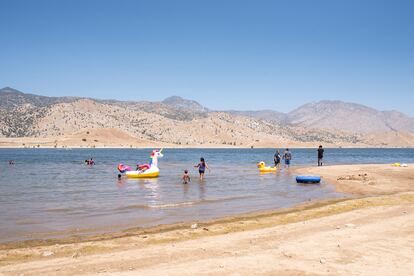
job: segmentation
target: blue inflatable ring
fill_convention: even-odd
[[[301,176],[297,176],[296,179],[297,183],[320,183],[321,179],[321,177],[319,176],[309,176],[299,175]]]

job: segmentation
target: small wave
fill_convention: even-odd
[[[115,209],[115,211],[120,211],[132,209],[147,209],[151,208],[147,205],[127,205],[129,206],[120,207]]]
[[[44,210],[47,212],[54,213],[65,213],[73,211],[74,210],[72,210],[68,208],[52,208]]]
[[[182,207],[191,206],[199,204],[209,203],[224,202],[234,200],[247,198],[252,197],[251,195],[247,195],[245,196],[232,197],[213,199],[209,199],[192,201],[173,203],[160,204],[140,205],[130,205],[122,207],[115,209],[115,210],[119,211],[133,209],[146,209],[169,208]]]
[[[25,219],[19,219],[14,221],[16,225],[27,225],[42,224],[43,222],[39,220]]]

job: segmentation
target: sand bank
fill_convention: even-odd
[[[147,229],[131,229],[120,234],[97,237],[93,240],[78,242],[68,240],[31,243],[3,246],[0,252],[0,274],[49,275],[88,275],[101,273],[111,275],[160,275],[171,274],[175,275],[214,274],[229,274],[234,273],[248,275],[266,273],[281,275],[361,275],[365,274],[390,275],[412,275],[414,258],[414,192],[409,192],[413,185],[411,167],[386,169],[383,165],[364,165],[359,168],[368,174],[380,189],[369,190],[361,189],[359,194],[377,192],[384,195],[310,203],[293,208],[227,218],[209,222],[199,222],[195,228],[188,224],[184,224]],[[343,173],[353,173],[358,167],[340,166],[316,168],[325,172],[323,176],[330,179],[341,178]],[[357,182],[349,190],[353,191],[366,180],[355,180]],[[396,182],[405,184],[398,185],[392,180],[398,175],[405,175]],[[301,168],[309,172],[313,172],[313,168]],[[336,180],[336,186],[340,187],[341,180]],[[336,173],[328,174],[333,167]]]
[[[356,165],[341,165],[331,166],[313,167],[297,168],[293,171],[298,174],[309,175],[320,175],[326,181],[335,185],[336,189],[341,192],[354,194],[355,195],[372,195],[387,194],[408,191],[414,191],[414,164],[408,164],[408,167],[395,167],[388,164],[360,164]]]

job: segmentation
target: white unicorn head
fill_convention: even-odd
[[[158,158],[162,158],[163,157],[162,150],[164,149],[159,149],[161,150],[153,150],[151,155],[152,163],[151,161],[151,166],[157,167],[158,165]]]

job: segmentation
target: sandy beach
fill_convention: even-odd
[[[348,199],[341,199],[312,202],[288,209],[283,209],[220,219],[214,221],[164,226],[147,229],[130,229],[120,233],[97,236],[84,241],[73,239],[2,244],[0,252],[0,274],[11,275],[92,275],[96,274],[119,275],[183,275],[206,274],[240,274],[244,275],[261,274],[288,275],[412,275],[414,258],[414,166],[410,164],[405,168],[392,167],[388,165],[359,165],[296,169],[296,173],[317,173],[342,191],[352,193],[355,197]]]
[[[321,175],[325,181],[334,184],[338,191],[359,196],[366,195],[364,196],[373,195],[386,194],[409,191],[414,191],[414,164],[411,164],[407,167],[396,167],[389,164],[363,164],[359,165],[344,165],[330,166],[312,167],[298,168],[294,170],[296,174],[307,175]]]

